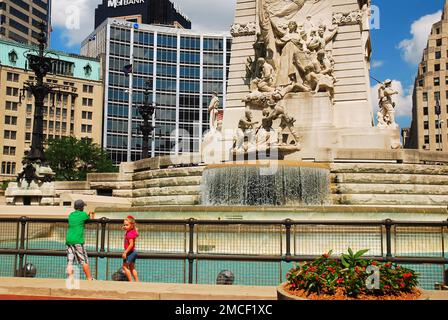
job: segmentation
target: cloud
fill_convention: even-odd
[[[94,30],[94,19],[95,9],[102,0],[57,0],[52,2],[52,20],[53,28],[62,28],[62,35],[60,40],[65,42],[68,47],[78,45]]]
[[[412,97],[413,91],[413,85],[407,88],[404,88],[400,80],[392,80],[392,88],[400,93],[398,95],[394,95],[392,99],[396,103],[395,112],[396,117],[412,117],[412,109],[413,101]],[[375,116],[379,110],[378,97],[378,93],[379,83],[377,85],[371,88],[371,98],[374,112]]]
[[[437,12],[432,14],[426,15],[420,18],[412,23],[410,31],[412,35],[412,39],[404,39],[399,43],[398,48],[402,50],[402,55],[404,60],[413,65],[420,63],[422,57],[423,51],[426,48],[428,37],[431,31],[433,24],[441,20],[442,11],[440,10]]]
[[[94,22],[95,8],[103,1],[99,0],[57,0],[52,2],[52,22],[54,28],[60,28],[63,34],[59,40],[64,41],[68,47],[79,45],[94,29]],[[228,31],[233,22],[236,3],[236,0],[215,1],[211,4],[210,0],[175,0],[176,7],[192,21],[192,29],[200,31],[215,32],[224,31]]]
[[[236,0],[213,1],[207,0],[172,0],[172,2],[176,3],[181,10],[192,22],[192,30],[213,32],[216,31],[229,31],[234,20],[236,4]]]
[[[378,68],[384,65],[384,61],[378,60],[373,60],[371,64],[371,67],[374,68]]]

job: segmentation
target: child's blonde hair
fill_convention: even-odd
[[[125,218],[125,221],[127,221],[135,227],[136,223],[136,221],[134,217],[132,216],[127,216],[129,217]]]

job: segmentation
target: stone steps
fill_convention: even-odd
[[[448,203],[448,166],[434,166],[411,164],[365,163],[367,164],[340,163],[331,165],[332,199],[334,204],[347,205],[397,205],[404,204],[411,205],[446,206]]]
[[[200,204],[200,188],[202,177],[202,173],[205,167],[196,166],[194,167],[170,168],[147,171],[134,174],[134,179],[132,195],[133,199],[133,206],[171,205],[196,205]]]

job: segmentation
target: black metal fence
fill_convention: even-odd
[[[285,280],[285,275],[295,262],[313,260],[332,249],[335,256],[345,252],[349,247],[355,250],[370,249],[366,258],[403,264],[412,268],[420,274],[420,284],[431,290],[436,283],[448,284],[448,222],[401,222],[389,220],[379,221],[294,221],[290,220],[276,221],[202,221],[190,219],[186,220],[138,220],[139,237],[136,242],[138,254],[137,269],[142,281],[153,282],[213,284],[220,270],[230,270],[235,276],[235,284],[254,285],[276,285]],[[18,218],[0,218],[0,277],[19,277],[28,276],[24,266],[31,263],[36,269],[38,278],[65,278],[66,253],[65,242],[67,219],[39,219],[22,217]],[[109,280],[122,264],[123,241],[122,220],[102,219],[90,221],[86,226],[85,243],[94,277],[103,280]]]

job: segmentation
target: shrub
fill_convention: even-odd
[[[312,293],[334,295],[337,291],[342,289],[345,295],[355,298],[361,294],[381,296],[382,295],[397,295],[403,293],[410,293],[418,284],[417,278],[418,276],[414,271],[396,264],[388,263],[381,263],[367,259],[361,257],[369,250],[362,250],[356,253],[349,249],[347,254],[343,254],[340,260],[331,257],[332,251],[323,255],[315,261],[297,265],[288,272],[287,276],[287,280],[292,290],[304,290],[308,295]],[[379,287],[368,290],[368,283],[372,274],[368,268],[369,266],[376,267],[379,273]]]

